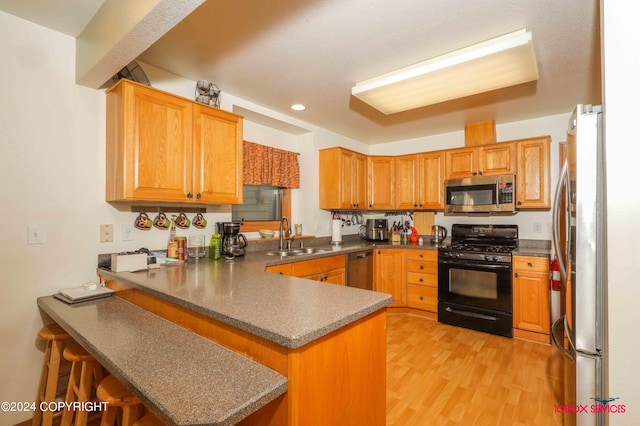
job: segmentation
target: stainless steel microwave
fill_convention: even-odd
[[[478,177],[450,180],[446,180],[444,189],[445,195],[445,207],[444,211],[446,214],[467,213],[515,213],[515,175],[502,175],[500,176]]]

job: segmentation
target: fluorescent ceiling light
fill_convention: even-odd
[[[537,65],[530,32],[522,29],[517,31],[407,67],[373,78],[359,82],[352,88],[352,95],[386,114],[391,114],[433,104],[537,80],[538,76]]]
[[[306,107],[304,105],[300,104],[294,104],[290,106],[291,109],[297,111],[302,111],[306,109]]]

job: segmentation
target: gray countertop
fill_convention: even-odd
[[[298,348],[386,306],[392,301],[388,294],[329,284],[293,277],[264,272],[265,266],[348,253],[371,247],[371,243],[354,243],[335,247],[331,252],[283,259],[256,252],[234,260],[191,260],[183,264],[162,266],[158,269],[148,271],[116,273],[99,268],[98,273],[155,296],[281,345],[288,348]]]
[[[187,425],[230,425],[238,422],[287,391],[287,379],[280,374],[247,358],[117,297],[111,297],[69,305],[50,296],[38,298],[38,306],[60,325],[102,365],[127,386],[149,408],[162,419],[164,424]]]

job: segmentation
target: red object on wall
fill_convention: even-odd
[[[561,281],[559,265],[558,261],[555,256],[550,265],[551,283],[552,290],[556,291],[560,291],[561,287]]]

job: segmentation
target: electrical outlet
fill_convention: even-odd
[[[113,242],[113,225],[111,224],[101,224],[100,227],[100,242]]]
[[[542,231],[542,224],[540,223],[534,223],[534,233],[541,233]]]
[[[134,226],[129,224],[125,224],[121,226],[121,240],[124,241],[134,241]]]
[[[44,225],[40,224],[29,224],[28,227],[28,235],[27,244],[31,245],[36,244],[44,244]]]

